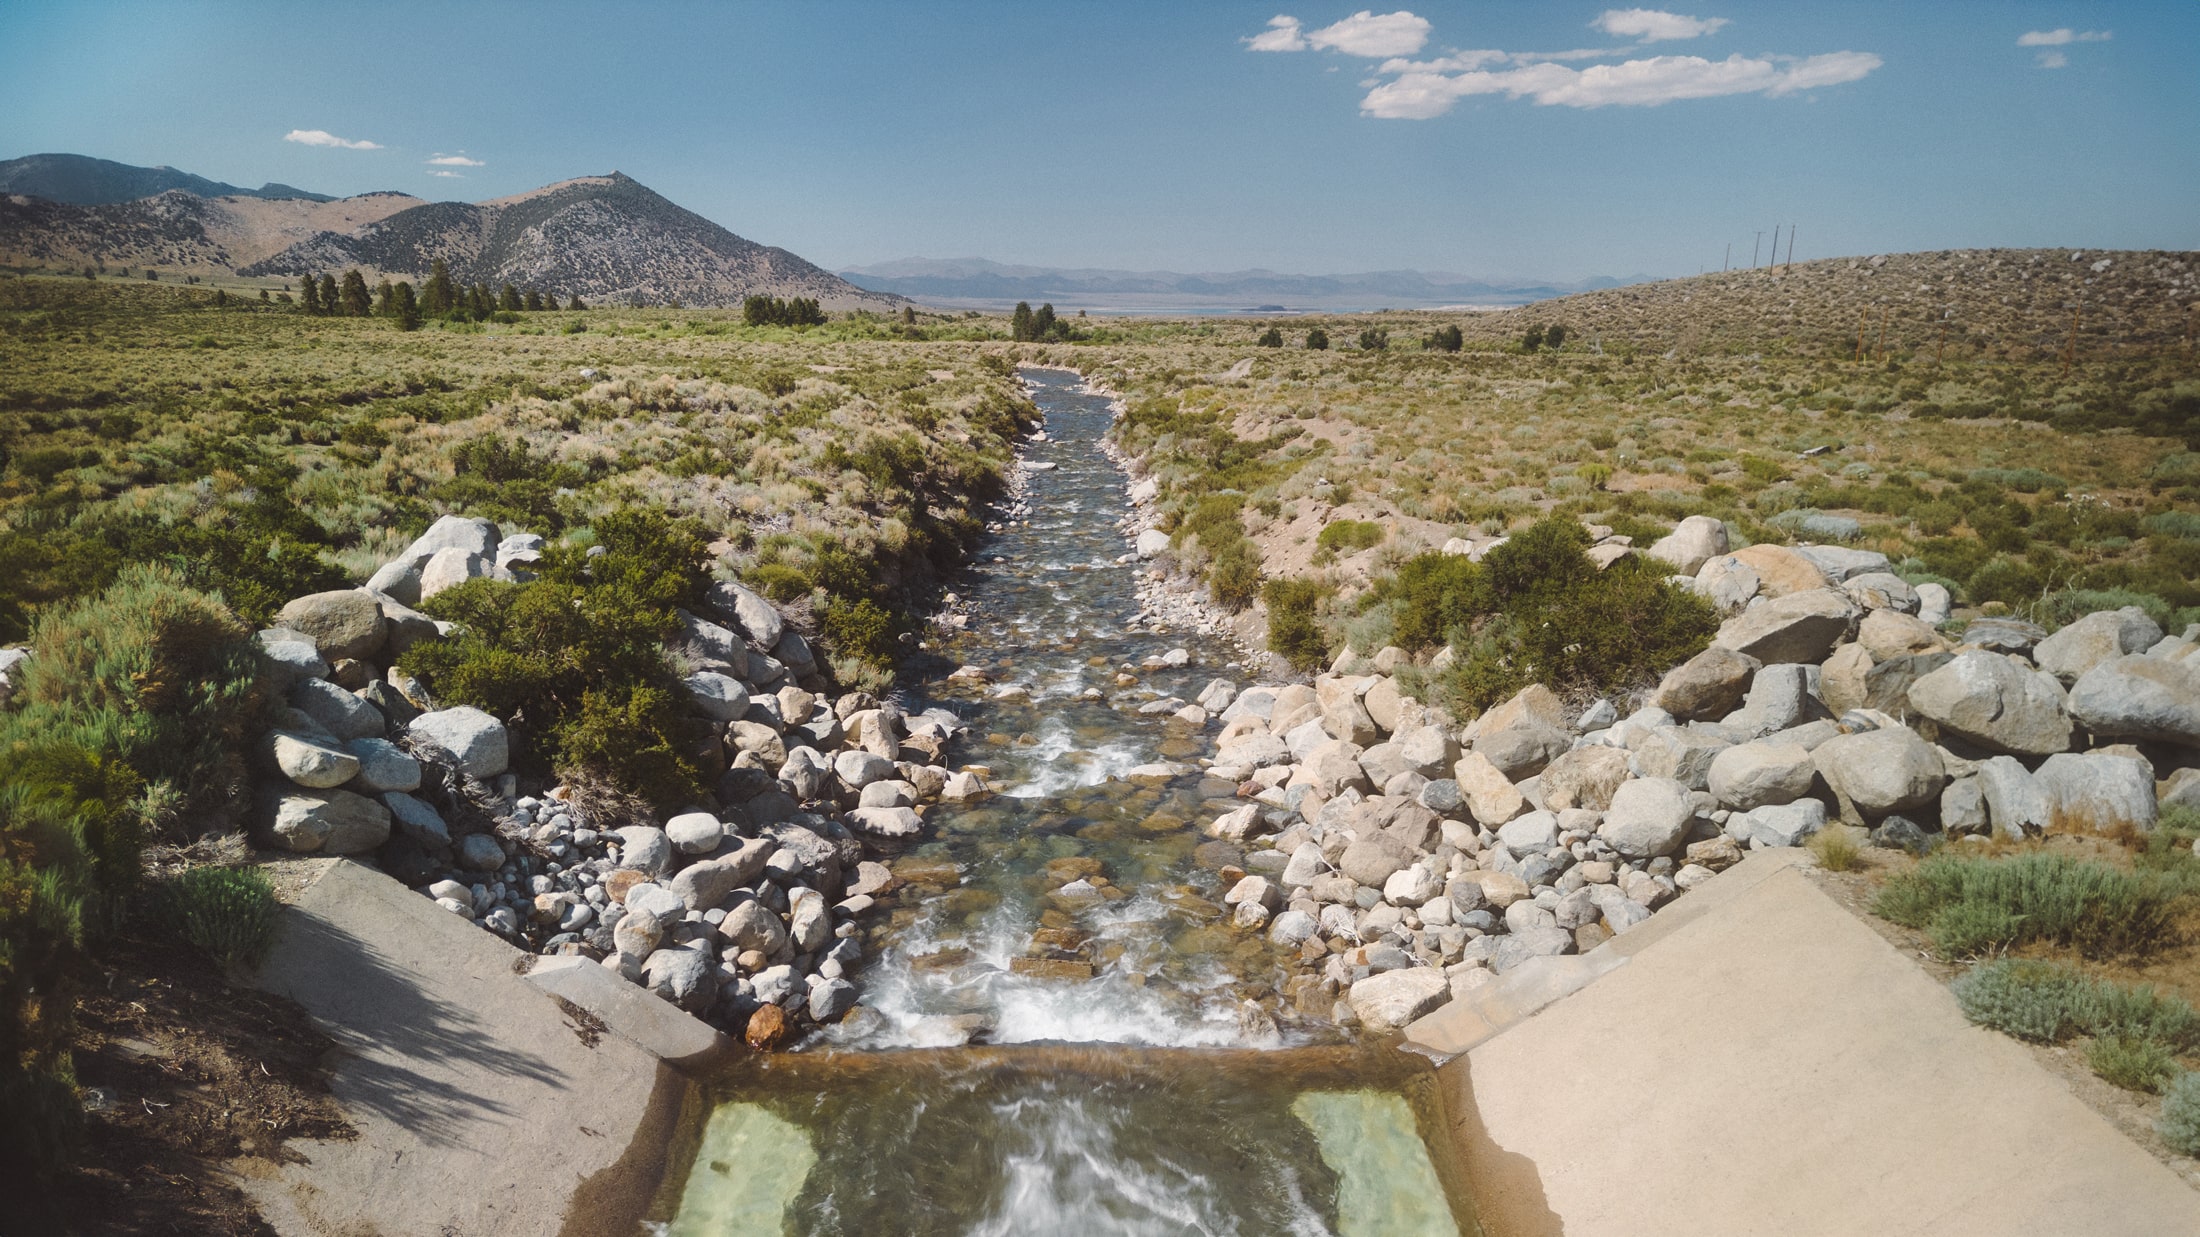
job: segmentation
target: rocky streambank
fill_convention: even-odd
[[[411,605],[467,578],[524,579],[541,539],[504,535],[487,520],[445,517],[362,587],[297,598],[257,637],[267,684],[284,696],[273,727],[262,740],[255,834],[262,844],[284,852],[367,856],[438,904],[535,953],[584,956],[763,1048],[845,1016],[858,997],[850,977],[862,953],[857,925],[899,882],[876,860],[922,835],[929,805],[987,795],[981,775],[943,763],[964,723],[944,710],[912,716],[865,692],[832,692],[805,640],[767,600],[733,580],[711,587],[706,614],[680,612],[681,629],[664,653],[684,669],[689,712],[711,734],[719,776],[712,801],[661,820],[565,784],[529,787],[513,771],[507,722],[471,706],[444,707],[394,660],[417,641],[445,639],[453,630]]]
[[[1243,848],[1223,898],[1236,928],[1295,951],[1299,969],[1282,990],[1297,1015],[1391,1031],[1536,956],[1575,953],[1631,929],[1753,848],[1796,846],[1828,826],[1866,830],[1872,844],[1913,850],[2060,830],[2114,834],[2152,828],[2162,803],[2200,806],[2200,626],[2169,636],[2136,608],[2092,614],[2052,634],[2017,619],[1980,619],[1946,628],[1945,600],[1900,581],[1877,555],[1835,547],[1752,547],[1729,556],[1722,541],[1675,565],[1730,612],[1712,645],[1644,693],[1573,708],[1539,685],[1465,723],[1413,697],[1399,673],[1413,664],[1401,649],[1345,654],[1311,683],[1213,689],[1205,705],[1224,698],[1207,776],[1237,783],[1241,806],[1206,823],[1208,834]]]

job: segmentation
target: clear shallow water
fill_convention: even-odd
[[[1234,786],[1202,778],[1190,762],[1207,751],[1199,733],[1137,707],[1170,695],[1190,702],[1215,677],[1246,685],[1224,644],[1137,625],[1136,565],[1121,564],[1125,477],[1098,447],[1112,420],[1106,401],[1063,372],[1025,371],[1047,422],[1023,458],[1056,466],[1030,475],[1027,518],[994,534],[958,587],[970,623],[906,672],[905,711],[945,706],[972,724],[953,760],[987,767],[998,795],[979,804],[935,809],[930,838],[891,864],[905,883],[866,936],[858,1012],[800,1053],[748,1062],[720,1085],[677,1204],[673,1233],[1234,1234],[1456,1233],[1421,1134],[1438,1130],[1425,1062],[1388,1051],[1345,1046],[1324,1026],[1294,1026],[1274,991],[1287,972],[1261,936],[1228,927],[1218,869],[1242,856],[1200,828],[1235,805]],[[1179,777],[1124,780],[1127,770],[1166,759],[1188,765]],[[1191,654],[1180,668],[1158,664],[1173,649]]]

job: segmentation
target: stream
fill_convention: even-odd
[[[1220,869],[1243,860],[1240,847],[1207,838],[1200,827],[1237,804],[1234,786],[1200,775],[1203,735],[1148,703],[1194,700],[1214,678],[1248,685],[1227,644],[1141,622],[1136,563],[1122,563],[1126,477],[1100,447],[1112,421],[1109,400],[1062,371],[1024,370],[1045,430],[1026,445],[1026,512],[991,535],[957,583],[968,627],[941,635],[899,693],[907,714],[946,707],[971,724],[952,763],[985,767],[994,797],[932,810],[927,840],[894,860],[894,910],[866,925],[860,1007],[801,1052],[746,1057],[714,1082],[707,1111],[673,1149],[674,1174],[661,1194],[675,1237],[742,1234],[1248,1234],[1452,1234],[1477,1232],[1450,1171],[1432,1071],[1423,1059],[1290,1020],[1275,990],[1288,973],[1263,936],[1229,927]]]

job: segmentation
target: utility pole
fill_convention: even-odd
[[[1795,225],[1790,224],[1789,229],[1788,258],[1783,273],[1789,272],[1792,268],[1795,232]]]
[[[1753,244],[1752,270],[1756,269],[1758,256],[1761,249],[1761,245],[1763,234],[1763,230],[1757,230]]]
[[[1773,230],[1774,240],[1767,266],[1768,271],[1778,263],[1778,259],[1780,240],[1780,225],[1776,225]]]
[[[1726,272],[1730,269],[1732,244],[1729,242],[1726,247],[1726,255],[1722,262],[1722,273]],[[2190,329],[2188,324],[2188,344],[2189,342]]]

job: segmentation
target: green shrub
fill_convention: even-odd
[[[1209,581],[1212,596],[1217,603],[1232,613],[1242,611],[1260,596],[1262,581],[1261,559],[1258,550],[1249,539],[1241,537],[1236,541],[1228,543],[1215,557],[1209,568]]]
[[[1382,543],[1385,537],[1385,530],[1379,522],[1341,519],[1329,522],[1316,537],[1317,557],[1325,560],[1340,553],[1349,553],[1371,548]]]
[[[1974,1022],[2035,1043],[2059,1043],[2082,1030],[2091,984],[2073,968],[2059,964],[2028,960],[1999,960],[1975,967],[1952,982],[1951,991],[1966,1017]]]
[[[2179,615],[2179,611],[2162,597],[2126,589],[2094,589],[2068,588],[2044,595],[2027,608],[2027,614],[2035,621],[2052,631],[2094,612],[2137,606],[2160,626],[2169,629]]]
[[[2171,510],[2147,517],[2143,523],[2144,530],[2150,534],[2185,540],[2200,540],[2200,512],[2184,510]]]
[[[225,970],[252,970],[262,963],[273,944],[281,908],[266,873],[256,867],[231,868],[208,866],[191,869],[161,885],[155,897],[156,915],[163,929],[197,946]]]
[[[1261,592],[1268,614],[1267,648],[1285,657],[1296,669],[1307,670],[1321,665],[1327,656],[1327,647],[1314,612],[1325,592],[1318,582],[1304,579],[1278,578],[1266,581]]]
[[[1999,601],[2015,606],[2027,603],[2035,599],[2045,585],[2045,578],[2037,569],[2021,561],[2005,557],[1997,557],[1974,570],[1966,582],[1965,593],[1975,603]]]
[[[257,657],[248,632],[216,597],[192,589],[167,567],[129,566],[99,595],[44,615],[33,634],[31,659],[24,665],[12,733],[45,735],[75,743],[88,752],[123,761],[145,782],[167,782],[183,795],[186,811],[215,822],[233,818],[245,783],[243,751],[263,703],[257,682]]]
[[[2157,1131],[2169,1146],[2185,1155],[2200,1156],[2200,1073],[2187,1072],[2179,1075],[2166,1088],[2161,1117],[2157,1124]]]
[[[2036,940],[2074,948],[2088,958],[2149,954],[2176,939],[2175,916],[2189,886],[2182,880],[2153,871],[2126,872],[2101,863],[2077,862],[2060,855],[2030,854],[2007,859],[1938,855],[1888,881],[1874,902],[1874,913],[1906,926],[1928,930],[1949,956],[1974,956]]]
[[[2180,1068],[2174,1055],[2158,1041],[2121,1035],[2109,1035],[2094,1040],[2087,1052],[2088,1064],[2097,1075],[2114,1085],[2130,1090],[2160,1093],[2179,1072]]]
[[[520,585],[481,578],[465,582],[422,603],[426,612],[461,625],[451,639],[415,645],[399,661],[443,699],[479,707],[509,721],[523,764],[536,769],[584,770],[669,808],[695,796],[700,772],[689,755],[696,738],[682,706],[683,690],[660,646],[680,628],[676,608],[694,606],[706,586],[704,537],[699,526],[652,511],[630,509],[601,517],[592,530],[604,553],[592,557],[579,545],[555,544],[544,549],[537,579]]]
[[[1432,647],[1450,641],[1454,632],[1466,633],[1476,619],[1490,610],[1491,597],[1481,567],[1464,556],[1432,553],[1415,556],[1399,567],[1394,586],[1399,601],[1394,619],[1395,637],[1401,646],[1410,650]]]
[[[1983,468],[1972,470],[1968,479],[1994,488],[2024,493],[2037,493],[2043,490],[2061,490],[2068,485],[2064,479],[2035,468]]]

